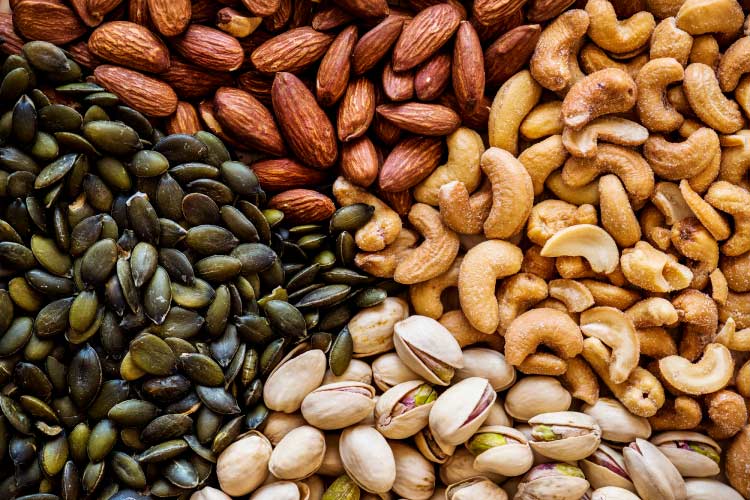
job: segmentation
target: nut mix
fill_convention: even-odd
[[[310,0],[71,0],[15,0],[0,18],[3,53],[0,128],[0,450],[9,467],[0,482],[1,498],[160,498],[343,499],[374,498],[657,499],[750,498],[750,284],[750,184],[746,176],[750,161],[750,39],[744,6],[735,0],[633,1],[500,0],[450,1]]]

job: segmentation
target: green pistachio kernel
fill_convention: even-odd
[[[491,448],[508,444],[508,441],[504,435],[497,433],[479,433],[470,439],[467,448],[475,457]]]
[[[567,476],[576,477],[583,479],[586,479],[581,469],[577,467],[568,464],[560,463],[555,465],[555,469],[560,473]]]

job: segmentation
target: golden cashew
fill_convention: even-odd
[[[585,73],[590,74],[603,69],[614,68],[624,71],[634,78],[649,59],[647,54],[642,54],[632,59],[623,62],[613,59],[605,52],[595,44],[591,43],[586,43],[580,51],[579,57]]]
[[[574,56],[589,27],[589,16],[584,10],[572,9],[561,14],[544,29],[540,36],[530,62],[531,73],[538,83],[551,91],[560,91],[570,86],[573,81],[570,65],[570,57]]]
[[[687,180],[691,188],[698,193],[705,193],[713,182],[715,181],[719,174],[722,160],[724,155],[719,152],[713,158],[709,166],[700,173]]]
[[[729,288],[734,292],[745,292],[750,291],[750,253],[746,253],[739,256],[733,257],[723,256],[720,262],[720,267],[727,280]]]
[[[695,116],[685,94],[682,85],[674,85],[676,86],[669,87],[666,93],[669,104],[674,107],[675,110],[684,115],[691,116]]]
[[[577,281],[569,279],[556,279],[549,283],[549,296],[556,299],[564,303],[569,312],[577,313],[588,309],[594,305],[594,300],[593,296],[586,286]]]
[[[742,75],[746,73],[750,72],[750,59],[746,56],[750,51],[750,37],[746,36],[736,41],[729,47],[725,51],[720,60],[717,73],[721,89],[725,92],[731,92],[736,88]]]
[[[700,223],[696,217],[689,217],[676,222],[672,227],[671,240],[675,248],[680,254],[688,259],[687,266],[693,273],[691,287],[702,290],[708,283],[710,273],[717,268],[719,260],[719,250],[718,243],[715,239]]]
[[[518,133],[521,124],[525,117],[536,105],[540,99],[542,88],[534,79],[528,70],[524,70],[515,74],[502,85],[496,94],[491,106],[488,125],[488,136],[490,146],[506,150],[513,155],[517,154]]]
[[[661,250],[667,250],[671,245],[671,230],[665,226],[665,215],[653,205],[650,204],[641,209],[639,221],[641,225],[642,231],[649,243]]]
[[[560,378],[564,386],[571,394],[576,399],[581,400],[590,405],[595,405],[599,398],[599,384],[595,374],[586,361],[580,355],[567,360],[567,370]]]
[[[737,331],[735,321],[730,317],[723,326],[716,337],[715,341],[724,345],[731,350],[735,351],[744,352],[750,351],[750,328],[745,328]]]
[[[712,393],[726,387],[734,373],[734,362],[730,352],[723,344],[713,343],[707,345],[701,359],[695,363],[681,356],[669,356],[658,361],[659,372],[666,382],[682,392],[691,395],[700,395]]]
[[[730,318],[736,323],[736,328],[743,329],[750,328],[750,293],[736,293],[729,291],[726,303],[719,306],[719,320],[726,323]]]
[[[706,201],[719,210],[729,213],[734,218],[734,234],[722,245],[721,252],[728,256],[738,256],[750,250],[750,192],[743,188],[724,181],[718,181],[711,185],[705,197]]]
[[[750,115],[750,76],[746,75],[741,79],[734,92],[734,97],[740,106],[744,111],[746,115]]]
[[[722,215],[708,203],[698,194],[695,192],[686,180],[682,180],[679,186],[683,199],[694,215],[716,240],[723,240],[728,238],[731,234],[731,228]]]
[[[439,188],[439,206],[440,214],[446,226],[460,234],[478,234],[482,232],[483,226],[492,206],[492,191],[490,183],[484,183],[482,187],[471,196],[465,185],[459,181],[452,181]]]
[[[689,59],[689,63],[700,63],[704,64],[716,70],[721,57],[720,48],[718,42],[714,36],[709,34],[705,34],[694,37]]]
[[[443,224],[437,211],[428,205],[419,203],[413,205],[409,213],[409,220],[415,229],[423,235],[424,240],[419,246],[407,253],[397,266],[394,273],[394,280],[399,283],[406,284],[413,284],[428,280],[441,274],[447,270],[454,260],[459,250],[459,240],[457,235]]]
[[[682,87],[693,111],[700,119],[710,127],[721,133],[730,134],[740,129],[744,123],[744,119],[737,103],[724,96],[714,71],[711,67],[700,63],[692,63],[685,70]],[[727,0],[735,3],[735,0]]]
[[[602,227],[613,237],[619,246],[628,247],[633,245],[641,239],[641,228],[621,181],[617,176],[609,174],[599,178],[600,208]]]
[[[588,30],[588,35],[594,43],[606,51],[619,54],[632,52],[647,44],[655,26],[654,16],[650,12],[642,11],[637,13],[625,20],[619,22],[613,6],[608,0],[589,0],[586,5],[585,10],[589,14],[590,22]]]
[[[641,355],[650,357],[656,359],[660,359],[669,356],[677,354],[677,346],[675,340],[665,328],[661,327],[652,327],[648,328],[640,328],[636,330],[639,341]]]
[[[338,177],[333,185],[333,193],[340,206],[346,206],[358,203],[365,203],[374,207],[374,213],[368,223],[358,230],[355,235],[355,242],[360,249],[369,252],[377,252],[394,242],[399,235],[402,227],[401,219],[395,211],[366,190],[351,183],[343,177]]]
[[[748,411],[745,401],[741,395],[733,391],[727,390],[721,390],[715,393],[707,395],[705,398],[707,413],[710,423],[706,426],[708,432],[711,437],[717,440],[729,439],[738,433],[747,422],[748,418]]]
[[[687,118],[682,124],[677,131],[677,132],[681,138],[686,139],[693,133],[699,129],[702,128],[703,124],[697,120],[691,118]],[[719,143],[723,146],[722,139],[721,137],[727,137],[721,135]]]
[[[687,64],[693,44],[693,40],[692,36],[683,30],[677,27],[675,17],[668,17],[659,22],[656,26],[651,36],[649,57],[653,60],[660,58],[675,58],[683,67]],[[642,89],[639,83],[639,91]]]
[[[405,255],[414,248],[418,240],[417,234],[407,228],[402,228],[396,240],[381,251],[375,252],[368,252],[358,253],[355,257],[355,264],[360,268],[371,275],[382,278],[392,278],[397,265]]]
[[[616,268],[618,263],[619,251],[613,238],[600,227],[588,224],[579,224],[558,231],[546,242],[541,251],[541,255],[546,257],[579,256],[586,258],[594,272],[612,273]]]
[[[693,276],[691,271],[685,266],[678,263],[668,255],[655,249],[648,242],[640,241],[632,248],[623,250],[620,261],[623,273],[629,282],[638,287],[654,292],[666,292],[683,289],[690,285]]]
[[[636,81],[638,88],[637,109],[640,120],[648,129],[654,132],[671,132],[680,127],[684,119],[682,115],[669,100],[665,98],[669,84],[682,80],[684,75],[683,66],[675,58],[656,58],[646,63],[636,77]]]
[[[702,412],[700,404],[692,398],[685,396],[679,396],[673,401],[667,401],[663,407],[653,416],[648,419],[654,431],[670,430],[691,430],[696,428],[700,425],[702,418]]]
[[[631,306],[640,299],[640,294],[622,287],[607,283],[591,279],[584,279],[580,282],[589,289],[594,299],[594,303],[598,306],[605,306],[614,307],[621,310],[624,310]]]
[[[750,147],[744,146],[724,147],[722,150],[719,177],[720,180],[726,181],[746,188],[750,186],[746,177],[748,169],[750,169]],[[736,134],[744,137],[750,140],[750,130],[740,130]]]
[[[545,183],[546,187],[558,198],[567,202],[578,205],[586,204],[599,205],[599,196],[598,183],[595,179],[589,182],[577,187],[570,186],[564,182],[561,171],[559,170],[549,175]]]
[[[540,139],[552,135],[561,134],[564,126],[561,111],[562,101],[555,100],[539,104],[530,111],[521,123],[520,130],[522,136],[527,139],[532,140]]]
[[[588,75],[573,85],[563,101],[562,109],[563,121],[567,127],[579,129],[597,117],[608,114],[628,111],[635,105],[637,94],[636,85],[632,78],[625,72],[619,69],[609,68]]]
[[[556,258],[555,267],[559,275],[564,279],[596,278],[601,277],[601,275],[593,271],[588,263],[583,257],[577,256],[561,256]]]
[[[438,167],[424,180],[414,188],[413,194],[416,201],[435,206],[438,206],[438,195],[440,187],[451,181],[461,181],[469,192],[473,192],[479,185],[481,181],[481,173],[479,162],[484,149],[484,144],[478,133],[462,126],[448,136],[446,140],[448,151],[448,158],[446,163]]]
[[[581,353],[583,339],[581,331],[578,326],[567,314],[554,309],[546,308],[537,308],[526,312],[515,318],[508,327],[505,333],[505,357],[510,364],[521,367],[525,364],[533,366],[539,360],[544,360],[539,364],[555,368],[556,374],[563,374],[567,368],[567,360]],[[543,344],[556,354],[536,353],[539,344]]]
[[[585,336],[597,338],[611,349],[611,354],[609,370],[609,378],[613,383],[618,384],[625,382],[638,364],[640,356],[639,342],[633,323],[629,317],[619,310],[609,307],[596,307],[583,312],[580,317],[580,328]]]
[[[557,134],[549,137],[526,148],[518,157],[518,159],[526,169],[531,178],[535,197],[539,195],[543,192],[545,182],[551,173],[562,166],[569,155],[568,150],[564,147],[561,135]]]
[[[457,257],[450,268],[440,275],[426,281],[412,285],[409,289],[409,293],[412,305],[416,314],[429,317],[434,319],[438,319],[443,315],[444,309],[441,297],[442,293],[447,289],[451,287],[457,287],[459,271],[462,259]]]
[[[750,425],[746,425],[736,436],[732,442],[726,454],[726,473],[730,484],[746,498],[750,497],[750,475],[747,474],[750,452]]]
[[[572,157],[567,160],[562,171],[562,180],[571,187],[579,187],[589,183],[596,178],[599,174],[610,173],[617,175],[622,181],[632,200],[636,205],[650,197],[654,189],[654,173],[651,167],[639,153],[627,148],[602,143],[598,148],[596,157],[590,159]]]
[[[722,271],[717,268],[709,274],[709,278],[711,286],[711,297],[717,304],[722,305],[726,303],[729,291],[728,283]]]
[[[636,329],[666,326],[674,325],[678,320],[678,315],[677,311],[670,301],[659,297],[652,297],[641,300],[625,311],[625,313],[632,321]]]
[[[690,289],[684,291],[671,301],[677,311],[681,322],[686,324],[683,328],[683,333],[680,345],[680,355],[692,362],[699,358],[708,344],[714,341],[718,326],[718,310],[714,301],[707,295],[697,290]]]
[[[477,245],[467,252],[460,267],[458,287],[461,306],[462,310],[473,327],[486,334],[490,334],[496,331],[499,323],[499,311],[495,291],[497,279],[517,273],[520,269],[523,258],[521,250],[516,246],[508,242],[497,240],[489,240]]]
[[[742,8],[736,0],[686,0],[682,5],[676,15],[677,26],[692,35],[698,35],[706,33],[720,33],[733,34],[740,30],[744,20],[744,16]]]
[[[579,157],[596,157],[598,140],[625,146],[637,146],[643,144],[649,137],[648,130],[637,122],[614,116],[605,116],[594,120],[580,130],[575,130],[569,127],[565,128],[562,135],[562,141],[568,151],[573,155]]]
[[[678,180],[693,177],[708,167],[715,154],[720,152],[719,137],[713,129],[703,127],[692,133],[685,141],[676,143],[667,141],[662,135],[651,135],[644,145],[644,156],[656,174],[663,178],[671,180]]]
[[[739,370],[736,376],[736,380],[735,384],[739,393],[746,398],[750,398],[750,361],[747,361]]]
[[[549,199],[536,204],[532,209],[527,226],[527,236],[534,244],[543,245],[558,231],[577,224],[597,224],[597,216],[595,208],[590,205],[583,205],[579,207],[560,200]]]
[[[534,196],[531,178],[523,165],[510,152],[493,146],[482,155],[481,164],[482,169],[492,185],[493,198],[492,207],[484,223],[484,233],[487,238],[506,239],[511,237],[521,231],[530,213],[533,203]]]
[[[609,388],[618,400],[633,414],[644,417],[653,416],[664,403],[665,399],[663,387],[657,378],[646,370],[640,367],[635,367],[626,381],[618,384],[612,381],[609,374],[609,368],[612,356],[609,350],[598,338],[591,337],[584,340],[583,345],[583,357]]]
[[[496,296],[499,308],[499,321],[497,330],[499,334],[503,335],[510,324],[516,317],[548,296],[548,286],[545,280],[534,274],[521,272],[504,280],[497,292]]]
[[[663,214],[666,225],[672,225],[686,218],[693,216],[692,212],[683,198],[678,185],[670,182],[658,182],[652,195],[651,200],[654,206]]]
[[[462,348],[481,343],[486,344],[497,351],[502,352],[504,348],[504,338],[496,334],[488,335],[475,329],[469,322],[461,310],[454,310],[446,313],[438,320],[452,335]]]
[[[645,0],[645,8],[652,13],[658,18],[667,18],[671,16],[675,16],[684,0]]]
[[[533,274],[545,280],[548,280],[552,278],[555,272],[555,259],[553,258],[541,256],[541,247],[537,245],[533,245],[526,250],[521,268],[521,272]]]

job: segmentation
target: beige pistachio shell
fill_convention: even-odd
[[[585,435],[564,438],[552,441],[530,441],[531,447],[537,452],[548,458],[561,461],[576,461],[585,458],[595,451],[601,442],[601,430],[593,418],[580,412],[564,411],[537,415],[528,421],[531,426],[542,425],[571,427],[588,431]]]
[[[743,500],[743,497],[734,489],[728,485],[716,480],[700,478],[701,479],[688,479],[685,481],[687,494],[686,500]]]
[[[480,476],[484,476],[496,483],[501,483],[506,479],[505,476],[492,473],[483,473],[475,469],[473,465],[475,458],[465,447],[458,447],[453,454],[439,469],[439,476],[443,484],[451,484],[459,482],[472,477]]]
[[[375,392],[374,387],[358,382],[340,382],[322,386],[308,394],[302,402],[301,407],[302,414],[306,421],[317,428],[325,430],[340,429],[360,422],[370,415],[375,404],[373,399]]]
[[[233,496],[245,495],[253,491],[265,481],[268,474],[268,465],[272,452],[272,447],[267,438],[257,431],[252,431],[245,436],[231,444],[219,455],[216,465],[216,472],[221,490],[227,494]]]
[[[422,378],[404,364],[395,352],[392,352],[381,355],[372,362],[373,380],[374,384],[383,392],[401,383]]]
[[[526,482],[521,482],[518,487],[514,500],[580,500],[589,488],[589,483],[584,479],[576,477],[560,475],[562,476],[545,477]]]
[[[474,377],[464,380],[448,388],[435,402],[429,416],[429,424],[431,432],[442,441],[448,444],[457,446],[463,443],[481,427],[489,412],[490,407],[497,397],[486,378]]]
[[[292,430],[283,438],[273,450],[269,464],[269,470],[277,479],[296,480],[304,479],[315,473],[322,463],[326,447],[324,435],[321,431],[311,426],[306,425]]]
[[[572,398],[570,394],[556,378],[547,376],[529,376],[521,379],[507,392],[504,405],[507,413],[516,420],[526,421],[539,414],[567,410],[571,406]]]
[[[394,456],[396,468],[396,477],[393,487],[393,491],[400,496],[412,500],[426,500],[431,497],[435,489],[436,480],[434,466],[414,448],[401,442],[395,441],[389,441]]]
[[[511,427],[513,424],[512,420],[505,411],[503,402],[499,398],[491,405],[490,410],[486,419],[484,425],[488,426],[493,425],[497,425]]]
[[[519,441],[519,443],[510,442],[504,445],[490,448],[476,456],[473,467],[480,472],[489,472],[509,477],[518,476],[527,472],[533,464],[533,453],[525,436],[520,432],[510,427],[498,426],[482,426],[475,434],[490,433],[496,433]]]
[[[708,436],[696,432],[680,431],[662,433],[654,437],[651,441],[674,465],[683,477],[710,477],[719,474],[720,470],[719,464],[710,458],[696,451],[679,448],[673,444],[677,441],[685,441],[694,442],[706,445],[714,449],[721,456],[721,448],[719,444]]]
[[[191,495],[190,500],[232,500],[230,497],[220,490],[215,488],[210,487],[206,487],[196,491]]]
[[[353,357],[365,357],[389,351],[393,348],[393,333],[395,324],[408,317],[408,306],[406,302],[399,298],[388,297],[378,305],[361,310],[349,321],[348,327],[353,343]]]
[[[271,373],[264,386],[263,395],[265,405],[272,410],[282,411],[286,413],[292,413],[298,410],[304,398],[321,384],[325,374],[327,360],[324,351],[315,349],[303,353],[283,363]]]
[[[414,436],[415,443],[418,449],[426,459],[434,463],[442,464],[449,460],[455,450],[455,446],[444,443],[434,436],[428,427],[425,427]]]
[[[309,488],[303,483],[297,483],[289,481],[279,481],[262,486],[249,497],[249,500],[309,500]]]
[[[579,461],[579,466],[582,470],[593,488],[597,489],[612,486],[635,492],[635,487],[630,480],[614,472],[608,468],[593,462],[590,456],[585,459]],[[623,458],[620,453],[604,444],[600,444],[598,449],[607,453],[622,470],[627,472]]]
[[[385,493],[391,490],[395,481],[396,471],[395,461],[393,453],[385,438],[373,427],[358,425],[345,429],[341,434],[339,445],[339,450],[344,469],[351,479],[366,491],[373,493]]]
[[[474,500],[478,499],[489,500],[507,500],[508,496],[504,490],[485,477],[477,476],[452,484],[446,489],[445,498],[448,500]]]
[[[342,475],[345,473],[339,450],[339,443],[340,433],[331,433],[325,435],[326,449],[323,460],[317,472],[317,474],[324,476],[337,477]]]
[[[511,386],[516,380],[516,371],[514,367],[506,361],[504,355],[496,350],[484,348],[470,348],[463,351],[464,367],[456,371],[453,381],[458,381],[473,377],[480,377],[488,379],[494,390],[498,392],[505,390]]]
[[[623,453],[625,464],[638,493],[643,500],[684,500],[687,494],[684,480],[677,469],[661,451],[654,445],[642,439],[637,439],[634,443],[623,449]]]
[[[309,491],[309,500],[322,500],[323,495],[326,489],[325,483],[321,477],[317,474],[308,478],[303,481]]]
[[[372,381],[372,369],[369,364],[357,359],[352,359],[349,364],[346,370],[339,376],[334,375],[330,369],[327,369],[322,384],[325,385],[332,383],[347,381],[353,381],[371,385]]]
[[[428,382],[445,386],[449,385],[456,370],[462,368],[464,364],[461,348],[451,333],[437,321],[425,316],[414,315],[396,324],[394,328],[393,342],[397,353],[406,366]],[[433,364],[428,366],[427,359],[432,360]]]
[[[399,384],[393,387],[380,396],[374,410],[375,426],[384,436],[390,439],[404,439],[414,435],[427,425],[429,414],[434,402],[427,403],[416,407],[402,414],[393,416],[394,406],[410,392],[424,384],[422,380],[414,380]]]
[[[594,491],[591,497],[591,500],[640,500],[640,498],[632,492],[628,490],[614,486],[609,486],[600,488]]]
[[[629,443],[635,440],[636,438],[647,439],[651,436],[651,427],[648,419],[633,414],[618,401],[610,398],[601,398],[593,405],[584,404],[582,411],[586,414],[594,418],[601,428],[603,440],[625,443]]]
[[[296,412],[291,414],[276,411],[272,411],[268,416],[260,429],[269,440],[273,446],[276,446],[287,433],[296,428],[306,425],[306,422],[300,413]]]

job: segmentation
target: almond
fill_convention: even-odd
[[[334,29],[347,24],[353,20],[353,18],[350,14],[336,6],[330,6],[322,8],[316,12],[312,19],[311,24],[314,29],[320,31],[326,31]]]
[[[106,61],[138,70],[156,73],[166,72],[170,65],[169,51],[162,41],[141,25],[125,21],[114,21],[103,24],[92,33],[88,42],[88,47],[94,55]]]
[[[271,106],[272,102],[271,93],[273,78],[268,75],[255,70],[241,74],[238,78],[237,83],[239,88],[251,94],[267,106]]]
[[[12,16],[16,31],[24,38],[31,40],[43,40],[58,45],[66,44],[84,35],[87,31],[86,27],[71,9],[59,2],[51,0],[22,0],[16,4]]]
[[[407,71],[398,73],[394,72],[391,63],[388,62],[384,65],[382,77],[382,85],[385,93],[391,100],[396,102],[410,100],[414,94],[414,75],[412,71]]]
[[[89,0],[71,0],[70,2],[71,6],[83,23],[90,27],[94,27],[100,24],[103,20],[103,16],[95,16],[89,12]]]
[[[92,69],[102,64],[102,61],[92,54],[88,47],[87,41],[79,41],[67,46],[66,49],[73,60],[81,66]],[[5,37],[4,33],[0,32],[0,36]],[[7,41],[3,46],[7,45]]]
[[[184,32],[190,23],[192,12],[191,0],[147,0],[150,18],[157,30],[163,35],[167,37],[171,37],[176,36]]]
[[[332,200],[327,196],[319,192],[307,189],[293,189],[278,194],[269,200],[268,207],[283,211],[285,215],[285,220],[293,224],[302,224],[323,221],[332,215],[335,210],[335,206]]]
[[[460,14],[455,8],[448,4],[439,4],[427,8],[419,12],[409,24],[405,26],[393,50],[393,66],[395,71],[403,71],[413,68],[426,60],[435,53],[451,38],[458,28],[461,19]]]
[[[237,69],[242,65],[244,58],[244,50],[237,39],[219,30],[200,25],[192,24],[181,37],[174,39],[172,44],[176,51],[189,61],[203,68],[216,71],[232,71]]]
[[[318,102],[323,106],[330,106],[337,102],[345,92],[351,71],[351,55],[357,39],[357,26],[349,26],[342,31],[331,44],[322,60],[317,73],[316,90]]]
[[[520,9],[502,18],[498,22],[488,26],[481,23],[473,16],[470,21],[478,34],[483,43],[489,43],[493,41],[510,30],[523,24],[525,17],[523,10]]]
[[[191,22],[203,24],[212,24],[217,18],[218,13],[224,5],[214,0],[193,0],[191,10]],[[142,2],[143,0],[137,0]]]
[[[379,165],[379,161],[377,152],[371,140],[367,136],[363,136],[346,143],[342,147],[340,165],[341,174],[354,184],[364,187],[370,186],[376,179],[378,175]]]
[[[376,114],[373,121],[372,128],[377,138],[385,144],[391,146],[397,143],[401,137],[401,129],[397,126],[383,117]]]
[[[170,116],[166,123],[166,132],[169,134],[186,134],[190,135],[194,134],[202,129],[201,123],[196,110],[194,106],[187,102],[179,101],[174,114]]]
[[[294,160],[289,158],[281,158],[277,159],[269,159],[256,162],[251,165],[263,188],[269,191],[282,191],[288,189],[306,187],[319,185],[323,183],[326,177],[325,172],[305,166]]]
[[[227,145],[238,150],[248,147],[229,134],[224,128],[218,119],[213,105],[213,101],[209,100],[204,100],[199,103],[198,112],[201,120],[205,126],[205,128],[218,137]],[[238,157],[242,151],[238,151]]]
[[[498,87],[514,74],[528,62],[535,48],[541,32],[541,27],[537,24],[523,25],[513,29],[498,39],[485,50],[484,59],[487,86]]]
[[[171,63],[169,69],[158,76],[171,85],[181,99],[194,99],[203,97],[213,92],[219,87],[231,85],[232,81],[231,75],[227,72],[208,71],[186,62],[177,56],[172,56]]]
[[[451,57],[445,53],[438,53],[433,56],[420,67],[415,74],[414,83],[415,91],[418,99],[424,101],[431,101],[438,98],[446,89],[451,77]]]
[[[419,136],[412,136],[403,140],[395,146],[386,159],[380,171],[378,185],[381,190],[389,192],[397,192],[406,190],[417,184],[429,175],[439,164],[442,154],[442,141],[436,138]]]
[[[402,191],[396,192],[379,191],[378,196],[396,212],[400,217],[406,217],[410,210],[414,200],[410,189]]]
[[[145,26],[150,26],[152,25],[148,8],[148,0],[130,0],[128,4],[128,20],[137,24]]]
[[[242,0],[242,4],[254,15],[264,17],[269,16],[276,12],[280,5],[280,0]]]
[[[379,105],[377,109],[378,114],[395,124],[402,129],[419,135],[436,136],[450,135],[460,124],[460,116],[452,109],[443,105],[411,102],[413,103]]]
[[[372,122],[375,112],[375,86],[367,77],[359,77],[349,83],[345,94],[339,107],[337,121],[337,127],[339,140],[345,142],[361,136],[366,132]]]
[[[381,18],[389,14],[389,8],[386,0],[334,0],[334,3],[354,16],[361,18]]]
[[[100,65],[94,71],[94,76],[98,84],[115,94],[126,104],[147,116],[158,117],[170,116],[176,109],[178,100],[174,90],[166,83],[133,70],[117,66],[107,65]]]
[[[454,47],[452,70],[452,79],[454,92],[460,109],[467,113],[473,112],[481,102],[484,95],[485,83],[485,74],[484,61],[480,39],[469,21],[462,21],[457,32]]]
[[[218,89],[214,97],[213,104],[216,117],[221,124],[228,132],[239,140],[247,143],[246,147],[256,148],[267,153],[278,156],[284,155],[285,150],[284,143],[271,113],[261,102],[247,92],[233,88],[223,87]]]
[[[463,5],[460,0],[408,0],[408,4],[414,11],[418,12],[423,10],[429,7],[439,4],[446,3],[450,5],[456,9],[459,13],[462,20],[467,18],[467,13],[466,9]]]
[[[281,72],[276,75],[272,87],[272,99],[274,111],[279,121],[280,128],[290,147],[297,157],[309,166],[316,168],[327,168],[333,165],[336,160],[338,152],[335,134],[332,124],[315,99],[312,93],[299,78],[289,72]]]
[[[296,72],[311,66],[324,55],[333,40],[332,36],[319,32],[309,27],[303,27],[290,30],[272,38],[261,45],[252,52],[251,60],[257,69],[266,73],[285,72]]]
[[[479,22],[488,26],[496,23],[504,17],[516,11],[521,9],[527,0],[475,0],[473,5],[472,12]]]
[[[575,2],[575,0],[530,0],[529,6],[527,10],[527,19],[532,22],[538,23],[552,19],[559,15]]]
[[[291,18],[289,24],[290,29],[298,28],[307,25],[311,25],[313,17],[313,0],[297,0],[293,2],[293,8]]]
[[[93,19],[97,19],[100,24],[105,16],[121,5],[123,0],[86,0],[86,9],[87,11]]]
[[[0,46],[0,51],[6,55],[20,54],[24,41],[19,38],[14,29],[12,15],[8,13],[0,13],[0,38],[3,42]]]
[[[352,66],[355,74],[360,75],[372,68],[383,58],[400,36],[405,20],[402,16],[390,15],[360,38],[353,51],[352,58]]]
[[[274,32],[281,30],[286,25],[290,18],[292,11],[292,0],[281,0],[279,7],[273,14],[264,19],[264,24],[267,30]]]

